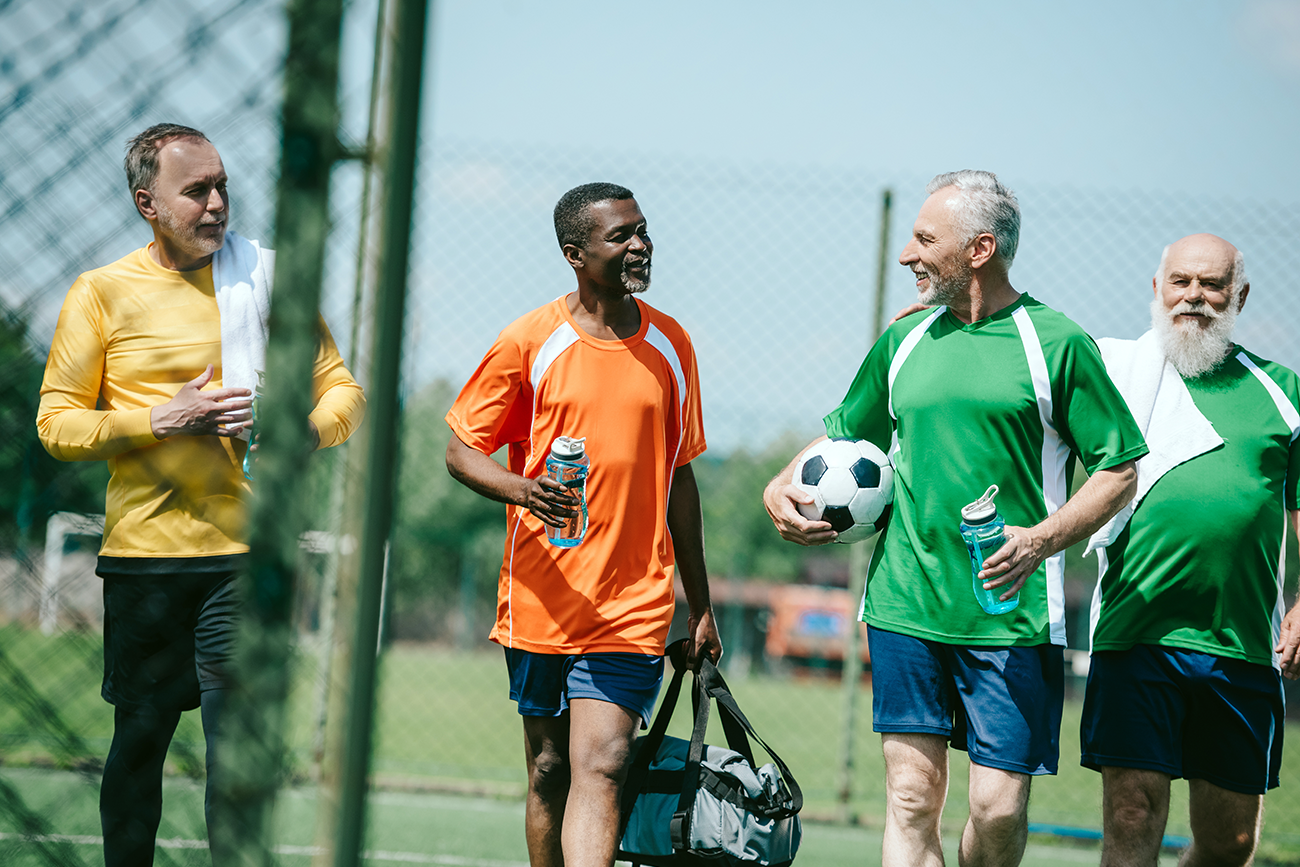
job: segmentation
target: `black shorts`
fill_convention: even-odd
[[[129,711],[149,707],[168,710],[187,710],[199,707],[201,691],[225,687],[237,629],[238,596],[235,571],[178,573],[104,577],[104,677],[101,696],[109,703]]]

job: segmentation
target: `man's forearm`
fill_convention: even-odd
[[[1117,466],[1096,472],[1059,510],[1036,526],[1033,530],[1042,536],[1048,556],[1067,548],[1092,535],[1125,506],[1136,493],[1137,477],[1134,460]]]
[[[458,481],[479,495],[510,505],[522,505],[528,480],[510,471],[489,456],[467,445],[453,433],[447,449],[446,463],[449,473]]]
[[[697,616],[710,608],[711,604],[704,551],[702,524],[702,507],[692,467],[688,463],[675,471],[667,511],[667,524],[672,537],[677,571],[680,577],[691,613]]]

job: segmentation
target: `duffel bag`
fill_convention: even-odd
[[[800,844],[802,795],[793,774],[777,754],[760,738],[738,706],[721,674],[709,659],[703,659],[693,677],[694,730],[690,742],[664,734],[675,707],[687,669],[685,639],[667,648],[675,671],[650,731],[638,740],[622,798],[619,860],[655,867],[682,867],[708,862],[739,867],[780,867],[791,863]],[[716,702],[728,748],[706,745],[704,741],[712,703]],[[756,768],[748,737],[752,736],[774,761]]]

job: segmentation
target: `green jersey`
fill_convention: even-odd
[[[842,404],[824,419],[828,436],[867,439],[890,453],[895,468],[894,509],[874,551],[860,618],[879,628],[945,643],[985,646],[1065,644],[1063,555],[1051,556],[1022,587],[1018,609],[999,616],[986,615],[973,595],[969,556],[959,530],[961,507],[977,499],[991,484],[999,485],[997,508],[1008,525],[1033,527],[1061,506],[1068,497],[1071,452],[1091,474],[1143,456],[1148,449],[1124,402],[1108,376],[1095,342],[1071,320],[1024,294],[1016,303],[976,322],[965,325],[943,307],[909,316],[891,325],[869,352]]]
[[[1239,349],[1219,369],[1198,379],[1184,379],[1195,405],[1224,441],[1222,445],[1168,470],[1156,481],[1110,546],[1098,551],[1100,579],[1093,599],[1093,650],[1125,650],[1137,644],[1163,645],[1272,665],[1284,606],[1282,591],[1286,510],[1300,508],[1296,485],[1300,472],[1300,410],[1300,377],[1285,367]]]

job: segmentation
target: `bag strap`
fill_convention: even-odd
[[[782,780],[789,792],[789,797],[773,809],[765,811],[768,816],[776,818],[797,814],[803,807],[802,792],[790,769],[780,757],[757,733],[737,704],[721,674],[712,661],[703,657],[694,679],[695,723],[689,748],[677,810],[670,821],[671,838],[675,850],[689,850],[689,825],[701,778],[701,764],[704,754],[704,741],[712,702],[716,701],[729,748],[741,755],[756,769],[748,739],[751,735],[766,751],[780,770]]]
[[[638,742],[637,754],[629,769],[623,789],[620,807],[620,824],[618,840],[621,842],[638,796],[644,787],[649,775],[649,767],[661,745],[678,699],[684,677],[687,670],[686,655],[688,639],[681,639],[665,648],[665,655],[671,662],[674,673],[648,734]]]
[[[757,733],[736,702],[721,674],[707,657],[702,664],[698,680],[702,681],[707,694],[719,704],[719,715],[728,734],[728,744],[730,748],[744,755],[753,767],[758,768],[750,754],[731,743],[731,732],[728,728],[728,721],[741,730],[741,739],[746,732],[753,737],[771,757],[781,772],[782,780],[790,790],[791,796],[788,804],[781,806],[792,814],[801,811],[803,804],[802,792],[793,774],[783,760]]]
[[[683,772],[683,779],[677,807],[670,821],[670,837],[674,851],[689,850],[689,826],[700,778],[700,765],[704,751],[704,740],[707,729],[711,703],[701,675],[697,670],[693,683],[693,702],[695,713],[694,725]],[[701,660],[701,666],[713,664],[706,658]]]

